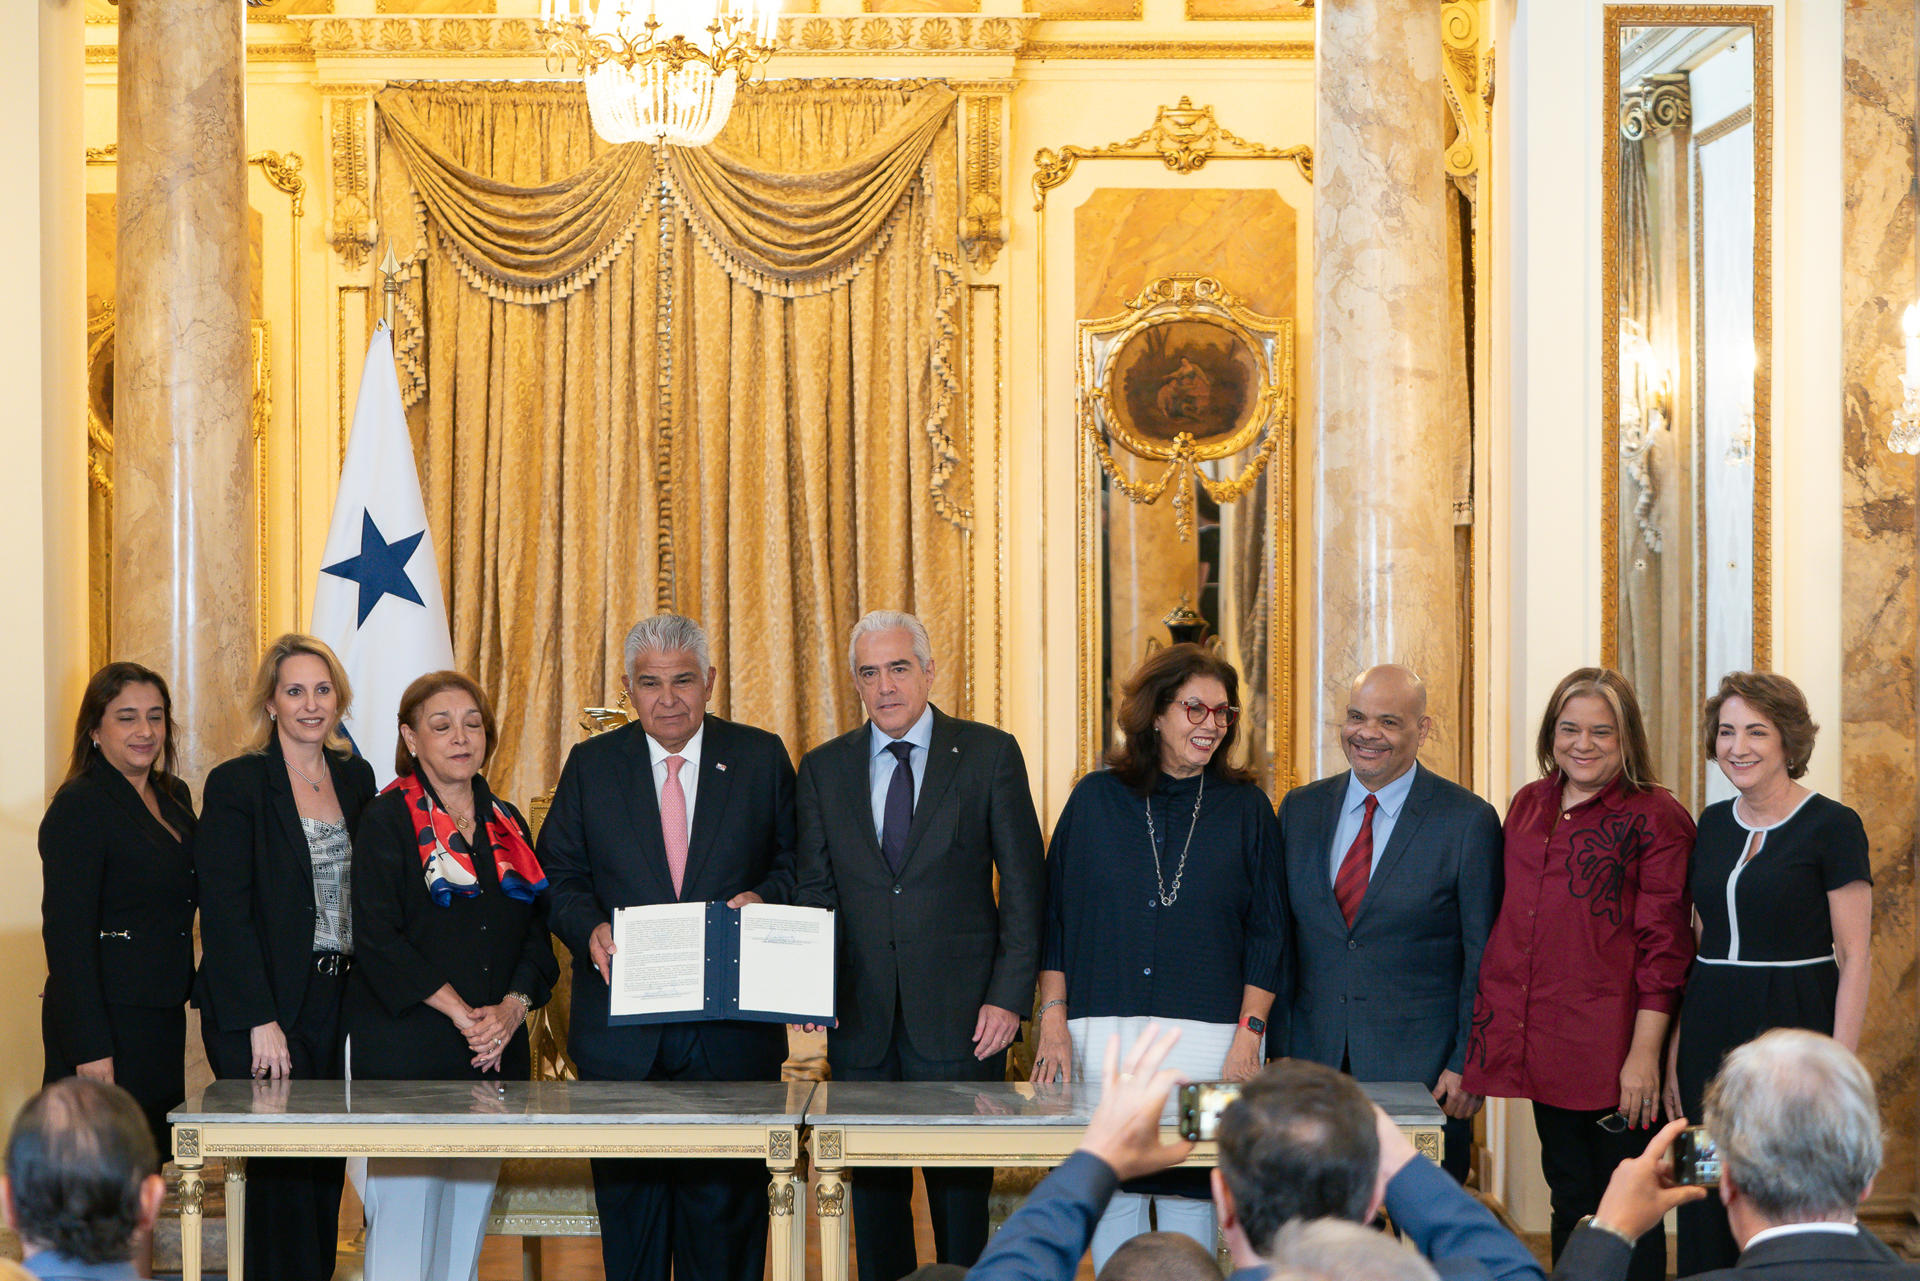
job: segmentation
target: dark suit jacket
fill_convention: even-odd
[[[528,904],[501,892],[493,849],[484,825],[495,801],[483,778],[474,778],[477,823],[471,856],[480,893],[436,904],[428,890],[414,822],[401,792],[385,792],[368,805],[354,846],[352,883],[355,959],[343,1001],[343,1021],[350,1035],[352,1077],[376,1079],[462,1079],[475,1076],[466,1039],[446,1016],[424,1002],[447,983],[472,1008],[498,1004],[510,990],[521,993],[537,1008],[548,1000],[559,973],[548,932],[545,895]],[[502,1056],[501,1076],[525,1080],[531,1067],[524,1022]],[[509,818],[527,835],[526,821],[509,805]]]
[[[43,935],[49,971],[45,995],[48,1028],[57,1039],[59,1056],[72,1065],[113,1055],[108,1004],[177,1009],[186,1004],[193,978],[192,926],[197,894],[193,862],[194,817],[188,787],[178,779],[154,779],[161,812],[180,837],[178,841],[155,819],[131,783],[96,752],[86,771],[58,790],[39,827],[39,848],[43,864]]]
[[[1920,1281],[1920,1268],[1899,1258],[1864,1227],[1856,1237],[1819,1232],[1796,1234],[1764,1241],[1743,1252],[1734,1267],[1696,1274],[1689,1281]],[[1570,1238],[1552,1275],[1552,1281],[1618,1281],[1626,1275],[1630,1248],[1616,1237],[1589,1227],[1578,1229]]]
[[[195,852],[202,902],[202,960],[193,995],[207,1022],[216,1030],[238,1033],[269,1022],[291,1025],[299,1012],[313,968],[315,898],[311,859],[276,734],[264,752],[244,754],[216,766],[206,781]],[[327,751],[325,757],[350,835],[358,832],[361,814],[376,792],[372,767],[362,758]]]
[[[1293,929],[1291,982],[1280,998],[1288,1003],[1287,1054],[1339,1068],[1345,1057],[1358,1080],[1435,1082],[1442,1070],[1462,1071],[1474,1006],[1480,961],[1500,901],[1504,846],[1498,815],[1485,800],[1417,765],[1415,778],[1352,926],[1348,927],[1332,891],[1332,843],[1349,777],[1346,772],[1294,789],[1282,800],[1279,818]]]
[[[870,729],[867,723],[809,752],[801,762],[799,781],[799,904],[837,909],[839,940],[836,1028],[829,1035],[829,1059],[838,1067],[870,1067],[884,1058],[890,1043],[897,1000],[916,1050],[927,1059],[963,1060],[973,1057],[972,1037],[983,1003],[1025,1014],[1031,1007],[1038,962],[1045,889],[1042,840],[1022,755],[1014,737],[993,727],[946,716],[935,709],[928,757],[899,876],[889,868],[874,829],[869,770]]]
[[[682,894],[673,891],[645,733],[637,722],[581,742],[569,754],[539,836],[537,855],[548,877],[549,927],[573,955],[569,1050],[584,1074],[603,1079],[645,1079],[654,1065],[663,1025],[608,1026],[608,987],[591,961],[590,934],[619,907],[722,901],[749,890],[773,904],[794,901],[794,766],[777,734],[706,715]],[[718,1021],[692,1024],[719,1079],[777,1079],[786,1051],[785,1028],[780,1024]]]

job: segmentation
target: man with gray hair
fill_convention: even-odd
[[[806,754],[799,769],[799,903],[838,910],[837,1026],[829,1033],[828,1054],[835,1080],[997,1081],[1004,1078],[1006,1051],[1031,1005],[1038,961],[1044,888],[1043,845],[1021,749],[1011,736],[993,727],[947,716],[928,702],[936,671],[929,638],[918,618],[894,610],[864,616],[851,631],[849,662],[868,722]],[[860,1281],[896,1281],[918,1266],[910,1207],[912,1171],[863,1169],[851,1189]],[[971,1266],[986,1244],[990,1169],[927,1169],[924,1174],[938,1261]]]
[[[785,1029],[778,1023],[725,1021],[609,1026],[612,913],[616,908],[673,903],[790,903],[795,885],[794,765],[777,735],[706,713],[716,679],[707,636],[695,621],[662,613],[635,624],[625,640],[623,681],[636,720],[572,748],[539,835],[538,856],[549,880],[550,927],[573,957],[569,1049],[584,1080],[778,1080],[786,1050]],[[769,1215],[764,1168],[753,1161],[593,1160],[592,1165],[608,1281],[743,1281],[761,1281]]]
[[[1773,1029],[1729,1053],[1704,1097],[1705,1129],[1713,1136],[1721,1164],[1720,1195],[1741,1253],[1736,1267],[1695,1274],[1702,1281],[1762,1276],[1782,1281],[1920,1281],[1920,1268],[1902,1261],[1857,1221],[1858,1205],[1869,1195],[1883,1157],[1880,1119],[1873,1083],[1855,1055],[1827,1035],[1800,1029]],[[1660,1157],[1671,1134],[1663,1134],[1649,1147],[1648,1158],[1621,1163],[1597,1212],[1575,1232],[1554,1273],[1554,1281],[1612,1281],[1625,1274],[1630,1240],[1680,1199],[1670,1188],[1670,1168]]]

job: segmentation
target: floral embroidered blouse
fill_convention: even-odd
[[[1636,792],[1620,776],[1599,794],[1565,812],[1560,809],[1564,777],[1558,771],[1519,790],[1505,820],[1505,896],[1482,960],[1477,1003],[1468,1044],[1464,1087],[1475,1094],[1528,1099],[1566,1109],[1595,1110],[1614,1107],[1638,1010],[1675,1011],[1695,952],[1687,878],[1696,827],[1686,810],[1664,789]]]

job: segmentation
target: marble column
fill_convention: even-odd
[[[1316,773],[1344,767],[1337,731],[1352,676],[1380,661],[1406,663],[1425,677],[1436,728],[1422,758],[1440,772],[1459,779],[1464,754],[1452,470],[1457,443],[1465,430],[1455,379],[1463,337],[1450,326],[1446,171],[1444,167],[1441,8],[1430,0],[1342,0],[1316,9],[1315,288],[1314,577],[1310,629],[1314,707],[1302,709]]]
[[[186,775],[195,786],[210,766],[239,747],[244,721],[239,704],[257,657],[252,627],[256,556],[250,422],[249,289],[245,180],[243,0],[123,0],[119,12],[118,188],[112,645],[115,657],[146,663],[170,680]]]
[[[1885,1235],[1912,1231],[1920,1213],[1916,1201],[1916,1125],[1920,1123],[1920,1088],[1916,1088],[1916,974],[1914,869],[1916,826],[1916,625],[1920,624],[1914,460],[1885,447],[1891,412],[1900,405],[1903,344],[1899,317],[1916,295],[1913,128],[1916,108],[1914,8],[1855,0],[1846,10],[1842,240],[1843,386],[1834,390],[1836,409],[1842,410],[1841,618],[1842,696],[1837,737],[1841,754],[1841,798],[1861,815],[1870,842],[1874,883],[1871,990],[1861,1053],[1877,1084],[1887,1134],[1886,1161],[1862,1216]]]

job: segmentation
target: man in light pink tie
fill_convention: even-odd
[[[778,1080],[787,1049],[782,1024],[726,1021],[608,1026],[608,984],[614,944],[610,921],[615,908],[678,902],[790,903],[795,885],[795,770],[778,736],[706,713],[716,680],[706,633],[691,619],[665,613],[639,622],[625,639],[624,684],[637,721],[578,744],[569,755],[539,837],[538,854],[549,879],[551,929],[573,956],[569,1049],[584,1080]],[[758,1162],[594,1160],[593,1167],[606,1277],[615,1281],[734,1281],[761,1281],[768,1211],[765,1167]]]

